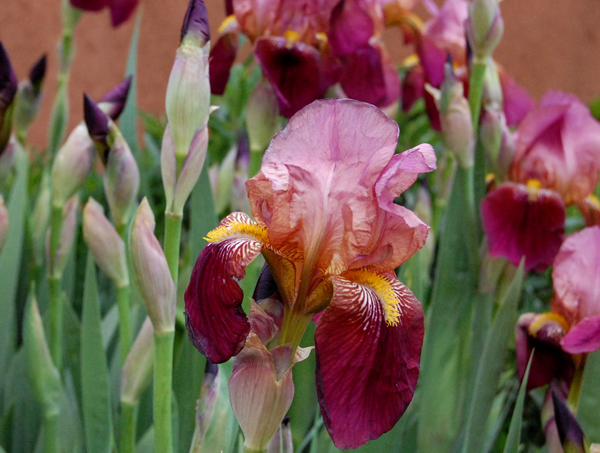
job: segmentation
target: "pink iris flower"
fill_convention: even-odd
[[[70,0],[72,5],[77,8],[87,11],[92,11],[96,12],[108,7],[110,9],[111,21],[112,26],[116,27],[127,21],[133,13],[137,5],[139,0]]]
[[[432,146],[425,144],[395,155],[399,130],[397,124],[372,105],[347,99],[317,101],[298,112],[272,141],[264,156],[261,172],[246,183],[254,220],[242,213],[234,213],[225,218],[208,236],[209,243],[198,257],[185,297],[187,325],[191,341],[212,362],[224,362],[241,351],[247,340],[255,331],[241,307],[243,294],[237,282],[245,275],[245,267],[261,252],[268,265],[260,279],[255,298],[276,299],[283,309],[277,345],[291,345],[293,357],[308,324],[319,313],[315,336],[317,390],[325,425],[338,448],[355,448],[391,429],[410,403],[417,383],[423,335],[423,314],[421,306],[409,289],[397,279],[394,270],[424,245],[429,229],[412,211],[394,203],[394,199],[414,183],[420,173],[434,170],[436,158]]]
[[[486,196],[481,205],[483,227],[489,241],[489,247],[491,255],[504,257],[517,266],[524,255],[526,270],[542,271],[552,264],[564,238],[565,205],[584,202],[597,185],[600,168],[600,125],[591,115],[587,107],[574,96],[558,92],[549,92],[544,97],[539,107],[528,114],[515,132],[515,152],[510,171],[510,181],[502,184]]]
[[[274,88],[281,115],[288,118],[313,101],[324,96],[326,91],[339,77],[339,63],[331,51],[326,35],[329,17],[338,0],[232,0],[233,14],[228,17],[220,27],[218,39],[211,53],[210,77],[212,92],[216,94],[223,94],[237,51],[238,34],[242,32],[253,42],[255,59],[260,65],[265,76]]]
[[[421,29],[418,24],[413,24],[411,28],[413,39],[420,64],[409,71],[404,82],[403,91],[408,94],[403,100],[403,110],[408,111],[416,100],[423,95],[433,128],[440,130],[439,113],[433,99],[429,93],[423,89],[424,83],[428,83],[435,88],[439,88],[444,78],[444,65],[449,53],[455,66],[455,71],[465,86],[465,92],[468,92],[467,49],[466,47],[465,22],[468,17],[468,0],[446,0],[439,10],[432,2],[426,2],[433,16]],[[534,103],[531,98],[501,66],[497,64],[503,96],[503,108],[508,126],[516,126],[533,107]]]
[[[574,368],[580,361],[579,355],[600,349],[600,281],[598,277],[600,270],[600,227],[594,226],[584,229],[568,237],[561,246],[554,262],[553,276],[554,296],[551,303],[551,312],[542,314],[528,313],[521,316],[518,323],[516,339],[517,362],[521,378],[525,370],[531,349],[536,348],[528,387],[533,388],[550,383],[554,378],[570,384]]]

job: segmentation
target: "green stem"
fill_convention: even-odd
[[[469,97],[468,97],[472,120],[473,126],[474,136],[477,137],[478,133],[479,119],[481,107],[481,101],[487,64],[487,61],[476,58],[473,61],[469,82]]]
[[[135,453],[136,432],[136,428],[138,408],[138,404],[125,401],[121,401],[121,426],[120,449],[120,453]]]
[[[285,314],[284,316],[279,343],[281,345],[290,343],[292,346],[292,358],[294,357],[301,340],[311,320],[311,316],[294,311],[292,311]]]
[[[173,449],[171,405],[173,356],[174,331],[168,332],[154,332],[155,353],[154,376],[154,405],[153,410],[155,437],[155,447],[157,452],[166,453],[172,453]]]
[[[469,254],[473,265],[473,269],[477,269],[479,260],[479,244],[477,230],[477,222],[475,201],[474,176],[473,167],[463,168],[458,166],[455,178],[459,179],[458,183],[463,196],[463,206],[466,226],[467,230],[465,232],[467,236],[466,239]]]
[[[165,223],[166,221],[165,229],[164,252],[172,278],[177,288],[180,246],[180,242],[182,223],[182,215],[169,212],[165,212]]]
[[[130,285],[123,285],[125,286],[116,287],[116,295],[118,307],[119,319],[120,350],[121,356],[121,365],[123,365],[126,359],[130,349],[132,340],[130,309]]]
[[[62,291],[62,276],[56,268],[56,256],[60,246],[60,242],[63,217],[62,218],[63,207],[54,205],[52,210],[51,219],[50,246],[50,258],[48,282],[49,280],[50,300],[49,308],[50,314],[50,330],[49,341],[51,354],[55,365],[58,370],[62,370],[62,336],[63,314]]]
[[[53,414],[46,417],[45,416],[44,434],[44,439],[45,453],[54,453],[58,452],[57,432],[58,422],[58,414]]]
[[[249,448],[245,446],[244,445],[243,452],[246,453],[264,453],[267,451],[265,450],[256,450]]]
[[[579,398],[587,356],[587,354],[583,354],[580,362],[575,371],[571,384],[569,392],[567,401],[575,416],[577,414],[577,410]]]
[[[255,150],[251,150],[250,154],[249,171],[248,177],[251,178],[260,172],[264,151]]]

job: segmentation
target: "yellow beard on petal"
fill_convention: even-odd
[[[381,302],[384,313],[385,322],[389,326],[397,326],[401,315],[398,299],[389,281],[381,275],[360,269],[358,270],[351,270],[343,273],[342,277],[359,285],[367,287],[374,291]]]
[[[222,225],[211,231],[207,235],[204,239],[212,243],[219,243],[225,240],[235,237],[246,237],[260,242],[266,246],[269,242],[267,229],[257,224],[251,224],[238,221],[233,221],[225,225]]]
[[[557,324],[556,328],[556,335],[562,335],[569,331],[569,325],[565,318],[561,315],[556,313],[551,312],[547,312],[539,315],[531,324],[528,329],[528,333],[533,337],[536,338],[538,333],[546,323],[553,323]],[[563,332],[560,332],[561,328]]]

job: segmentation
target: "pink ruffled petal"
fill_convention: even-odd
[[[192,272],[190,283],[184,295],[186,322],[190,340],[198,350],[214,363],[222,363],[238,353],[243,347],[250,329],[248,319],[242,308],[243,292],[237,282],[245,276],[245,267],[260,253],[263,244],[258,238],[246,233],[235,232],[235,228],[242,224],[256,226],[247,215],[240,213],[232,213],[220,223],[220,227],[232,229],[232,233],[220,241],[208,244],[200,254]]]
[[[504,69],[498,68],[501,87],[503,94],[503,108],[507,125],[511,127],[517,126],[529,112],[533,109],[535,104],[533,99],[529,95]]]
[[[286,127],[273,140],[263,159],[262,173],[248,181],[247,188],[254,217],[268,226],[270,243],[277,249],[293,247],[301,251],[305,260],[313,259],[317,268],[326,269],[332,266],[345,270],[370,241],[372,232],[371,223],[375,220],[378,208],[374,198],[373,186],[394,154],[398,135],[398,125],[373,105],[350,100],[325,100],[312,103],[292,118]]]
[[[567,352],[571,354],[579,354],[592,352],[600,349],[600,315],[596,315],[582,320],[569,331],[566,336],[562,339],[561,344],[562,348]]]
[[[386,325],[382,300],[376,289],[338,277],[332,279],[335,288],[333,301],[318,320],[315,336],[317,391],[325,425],[337,448],[356,448],[390,430],[402,415],[412,399],[417,382],[423,336],[423,314],[421,306],[411,292],[393,276],[383,277],[391,287],[401,312],[398,326]]]
[[[566,239],[560,249],[554,263],[553,275],[553,282],[555,293],[555,302],[560,305],[559,310],[564,313],[571,324],[575,324],[586,318],[590,318],[600,314],[600,227],[594,226],[573,234]]]
[[[293,42],[281,37],[264,37],[256,40],[255,56],[262,68],[264,74],[273,87],[278,101],[280,114],[288,118],[320,96],[320,61],[319,52],[312,46],[299,42]]]
[[[552,191],[540,189],[536,200],[530,201],[526,186],[514,183],[506,183],[501,185],[486,196],[482,202],[481,209],[483,228],[489,242],[490,255],[503,257],[518,266],[523,256],[525,256],[525,269],[541,272],[552,264],[564,238],[565,207],[560,196]]]

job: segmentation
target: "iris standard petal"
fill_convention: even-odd
[[[423,314],[421,306],[411,292],[392,274],[382,276],[365,271],[351,271],[340,277],[333,277],[334,297],[330,305],[318,320],[315,336],[317,392],[325,425],[337,448],[356,448],[392,429],[411,401],[417,382],[423,335]],[[396,317],[389,311],[393,305],[397,310]]]
[[[209,233],[209,240],[213,241],[204,248],[195,264],[189,285],[185,293],[186,321],[190,342],[213,363],[222,363],[238,353],[243,347],[250,329],[248,319],[242,308],[243,292],[237,282],[245,276],[245,268],[260,252],[266,240],[266,232],[244,213],[233,213],[224,219],[216,229]]]

